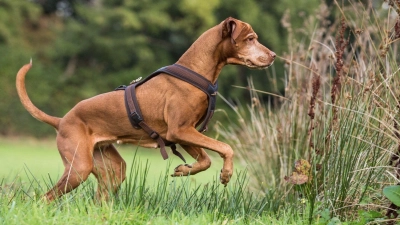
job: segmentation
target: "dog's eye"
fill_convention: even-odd
[[[248,40],[250,42],[251,42],[256,38],[252,37],[249,37]]]

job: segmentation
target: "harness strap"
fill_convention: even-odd
[[[204,132],[208,129],[207,125],[214,113],[216,100],[216,95],[218,87],[218,84],[213,84],[201,75],[187,68],[177,64],[174,64],[169,66],[163,67],[151,74],[143,80],[134,82],[128,86],[122,85],[114,90],[125,90],[125,106],[130,121],[133,127],[137,129],[143,129],[152,139],[156,140],[160,148],[160,152],[164,160],[168,158],[168,155],[165,149],[165,145],[170,145],[172,152],[180,158],[186,163],[186,161],[182,155],[176,149],[176,145],[165,140],[155,131],[148,126],[143,120],[142,115],[136,96],[136,87],[140,85],[161,73],[165,73],[191,84],[204,92],[208,97],[208,108],[206,114],[199,123],[204,122],[198,132]]]
[[[125,104],[129,119],[131,123],[134,128],[138,129],[142,128],[152,139],[156,140],[160,148],[160,152],[164,160],[168,158],[168,155],[165,148],[166,144],[165,145],[166,141],[162,139],[162,137],[155,131],[148,126],[143,120],[139,105],[138,105],[135,91],[136,83],[125,88]],[[186,163],[186,161],[181,153],[176,150],[176,145],[171,142],[171,148],[172,152],[180,158]]]
[[[144,120],[141,117],[142,114],[139,106],[138,106],[135,89],[136,85],[131,85],[125,88],[125,104],[128,115],[128,117],[133,127],[137,129],[140,129],[139,123]]]
[[[208,130],[208,123],[212,117],[214,113],[215,109],[216,97],[218,86],[217,82],[214,86],[210,81],[205,78],[199,74],[187,68],[177,64],[172,65],[161,68],[152,74],[165,73],[175,77],[193,85],[207,94],[208,98],[208,107],[206,116],[203,119],[203,123],[199,130],[202,133]]]

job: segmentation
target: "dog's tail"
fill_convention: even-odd
[[[32,61],[31,59],[30,63],[25,65],[18,71],[16,79],[16,86],[17,90],[20,100],[27,111],[35,118],[52,126],[57,129],[58,129],[59,123],[61,119],[61,118],[51,116],[45,113],[36,107],[32,102],[28,96],[25,85],[25,77],[27,72],[28,72],[32,65]]]

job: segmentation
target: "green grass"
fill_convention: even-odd
[[[111,201],[98,203],[95,199],[96,179],[90,179],[84,183],[76,190],[64,196],[55,202],[47,205],[41,198],[42,194],[53,184],[61,169],[61,163],[57,152],[53,147],[53,141],[43,141],[16,139],[1,139],[0,146],[0,155],[5,156],[0,159],[0,224],[301,224],[301,218],[297,216],[297,212],[287,213],[287,215],[278,219],[276,214],[271,211],[274,202],[270,201],[269,196],[258,192],[249,192],[248,187],[248,179],[245,171],[236,171],[234,177],[227,187],[221,185],[218,178],[219,170],[214,167],[207,172],[189,177],[175,178],[170,177],[171,164],[180,162],[176,158],[164,162],[157,152],[151,153],[142,148],[138,150],[122,148],[121,152],[128,164],[128,176],[117,195],[112,197]]]
[[[62,174],[64,168],[60,156],[56,147],[55,139],[43,140],[37,140],[29,138],[25,139],[19,138],[0,138],[0,181],[2,178],[13,179],[19,176],[23,181],[27,181],[27,174],[31,175],[37,178],[46,178],[50,177],[53,180],[57,180]],[[130,168],[134,156],[137,149],[137,156],[143,161],[148,160],[149,164],[149,180],[153,181],[157,180],[159,175],[167,172],[172,174],[174,168],[184,162],[174,155],[169,151],[169,159],[164,161],[158,149],[137,148],[137,146],[131,145],[115,145],[121,155],[127,163],[127,168]],[[213,181],[213,177],[217,175],[222,167],[223,160],[215,154],[211,153],[212,157],[212,165],[208,170],[191,177],[191,181],[195,183],[204,184]],[[182,149],[178,149],[184,156],[188,163],[194,162],[194,159],[190,156]],[[237,163],[236,169],[242,170],[244,168]],[[166,171],[167,165],[173,167]]]

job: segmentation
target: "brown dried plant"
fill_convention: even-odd
[[[314,146],[312,132],[314,130],[315,126],[314,127],[315,109],[317,96],[321,85],[321,78],[319,74],[317,73],[315,65],[313,64],[311,68],[312,74],[313,72],[312,83],[312,94],[311,96],[309,108],[308,115],[310,118],[310,126],[308,132],[309,140],[309,144],[310,150],[314,149]],[[310,162],[311,155],[310,153],[309,156],[309,160]]]
[[[344,34],[347,28],[347,26],[344,18],[341,19],[341,24],[339,32],[336,38],[336,40],[335,44],[336,50],[335,54],[336,58],[335,68],[336,72],[336,76],[333,81],[331,92],[331,97],[332,105],[335,105],[336,101],[341,89],[341,81],[343,69],[344,62],[343,59],[343,54],[348,42],[344,37]],[[338,120],[337,119],[337,113],[338,109],[335,107],[333,107],[333,123]]]
[[[343,56],[345,49],[348,44],[348,39],[347,41],[344,37],[345,32],[347,28],[346,22],[344,18],[341,19],[340,27],[339,31],[336,37],[335,46],[336,49],[335,54],[336,61],[335,64],[336,77],[334,79],[332,83],[331,92],[332,114],[332,119],[326,138],[325,143],[329,143],[329,141],[331,137],[331,133],[333,128],[337,122],[338,118],[338,109],[335,105],[340,94],[341,88],[341,84],[343,68],[344,65]]]
[[[398,15],[400,15],[400,0],[385,0],[388,4],[390,6],[395,9]]]

